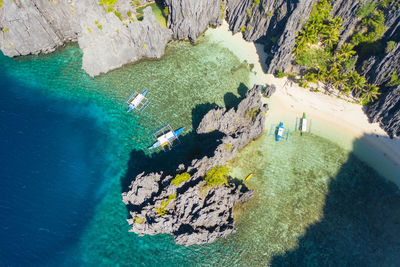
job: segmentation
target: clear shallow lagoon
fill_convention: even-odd
[[[92,79],[80,70],[81,52],[75,45],[49,55],[20,58],[16,60],[0,57],[0,69],[2,74],[0,119],[1,125],[0,155],[1,181],[1,263],[15,265],[29,264],[55,266],[97,265],[164,266],[257,266],[271,264],[302,264],[304,259],[314,265],[352,263],[362,254],[366,263],[378,263],[381,255],[391,264],[397,255],[391,251],[400,248],[395,243],[383,244],[382,237],[397,236],[392,227],[398,218],[399,197],[397,189],[378,178],[376,173],[333,143],[315,136],[301,138],[294,136],[287,144],[274,142],[270,137],[262,137],[244,149],[240,157],[232,163],[234,175],[243,178],[251,171],[255,175],[249,182],[249,186],[257,189],[255,198],[238,209],[238,232],[213,244],[188,247],[175,245],[171,236],[165,235],[139,237],[127,232],[129,228],[125,220],[127,213],[121,199],[121,178],[125,173],[131,150],[144,149],[152,143],[150,132],[168,122],[175,128],[185,126],[189,133],[192,128],[193,110],[207,103],[232,106],[249,83],[250,66],[241,62],[228,50],[203,39],[195,46],[182,42],[170,44],[165,57],[159,61],[143,61]],[[123,102],[133,88],[140,90],[148,89],[153,102],[140,118],[137,114],[127,114]],[[314,230],[310,237],[307,229]]]

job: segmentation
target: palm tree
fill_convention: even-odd
[[[337,51],[336,56],[340,61],[345,61],[353,57],[356,53],[353,49],[354,47],[352,44],[346,43]]]
[[[331,67],[328,73],[328,75],[327,80],[331,83],[333,84],[337,79],[339,75],[339,69],[335,67]]]
[[[340,74],[340,76],[339,74],[333,82],[332,85],[338,89],[341,89],[344,85],[346,80],[346,76],[344,74]]]
[[[367,83],[364,88],[364,92],[362,96],[362,97],[367,103],[372,101],[373,100],[378,98],[378,96],[379,94],[380,96],[379,87],[374,84]]]
[[[349,84],[356,97],[358,98],[363,91],[363,89],[366,83],[366,79],[362,76],[361,76],[355,71],[350,71],[348,77]]]
[[[326,69],[322,69],[320,68],[317,73],[317,76],[318,80],[322,81],[320,82],[326,82],[324,81],[328,78],[327,77]]]

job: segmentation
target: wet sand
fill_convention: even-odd
[[[254,65],[250,80],[252,84],[273,84],[277,87],[277,91],[270,99],[266,100],[269,104],[269,112],[266,129],[270,128],[271,124],[282,121],[293,131],[295,127],[296,117],[300,117],[305,112],[308,118],[312,120],[312,133],[328,139],[338,144],[345,149],[351,151],[386,178],[392,181],[400,187],[400,138],[391,139],[376,123],[370,123],[361,106],[320,92],[313,92],[301,87],[285,78],[276,78],[272,75],[264,73],[260,62],[264,62],[266,56],[261,45],[245,41],[240,32],[234,35],[228,30],[228,26],[225,22],[220,28],[210,29],[205,33],[210,39],[231,50],[241,60]]]

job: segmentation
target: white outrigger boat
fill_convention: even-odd
[[[311,133],[311,128],[312,122],[313,121],[309,120],[309,125],[305,113],[303,113],[303,116],[299,119],[300,118],[296,118],[296,130],[300,131],[300,135],[307,132]]]
[[[135,109],[139,111],[140,112],[142,112],[147,108],[151,101],[147,98],[146,97],[147,92],[148,94],[148,90],[146,90],[142,93],[136,92],[138,91],[133,90],[133,91],[130,96],[129,96],[125,102],[129,105],[129,109],[126,111],[129,112]]]
[[[290,131],[289,129],[284,127],[283,124],[283,122],[280,122],[279,125],[275,124],[271,125],[270,132],[269,131],[269,136],[274,135],[277,142],[281,139],[287,140],[289,139]]]
[[[175,131],[173,131],[173,130],[169,124],[164,125],[164,126],[152,133],[153,135],[157,140],[152,146],[148,148],[149,150],[161,147],[161,148],[165,149],[167,147],[171,148],[174,146],[174,142],[176,141],[180,142],[178,138],[184,129],[184,127],[181,128]]]

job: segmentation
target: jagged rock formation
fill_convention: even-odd
[[[186,169],[182,164],[176,173],[188,172],[191,176],[189,180],[177,186],[171,183],[173,176],[161,173],[140,173],[131,184],[128,191],[122,194],[123,201],[128,207],[131,218],[127,221],[132,227],[131,231],[140,235],[151,234],[168,233],[173,235],[176,243],[187,245],[210,243],[235,231],[232,208],[236,203],[248,200],[253,194],[244,184],[237,182],[230,182],[228,186],[219,186],[212,188],[206,188],[204,177],[209,170],[216,166],[224,164],[235,157],[239,149],[245,146],[248,142],[262,134],[264,127],[265,113],[268,107],[261,103],[260,86],[256,86],[248,92],[246,98],[240,102],[236,110],[232,108],[228,111],[224,108],[209,111],[203,118],[196,133],[209,133],[214,130],[224,134],[212,157],[205,157],[193,160]],[[166,213],[162,215],[158,214],[156,208],[165,206]]]
[[[266,72],[273,73],[282,70],[287,70],[293,59],[292,52],[298,31],[304,26],[308,19],[313,4],[316,0],[285,1],[283,0],[262,0],[259,4],[252,0],[228,0],[227,5],[227,20],[233,32],[243,32],[243,37],[248,41],[255,41],[263,36],[267,39],[262,41],[266,43],[265,49],[270,56],[268,60]]]
[[[368,107],[368,114],[373,122],[379,122],[382,128],[392,137],[396,136],[400,136],[400,86],[392,88],[385,94],[380,98],[375,103]]]
[[[392,51],[379,57],[373,56],[368,59],[360,70],[361,73],[367,78],[369,82],[374,83],[379,85],[383,85],[391,80],[391,75],[396,71],[400,70],[400,43],[397,43]]]
[[[220,25],[225,13],[230,29],[234,32],[243,32],[243,37],[248,41],[259,41],[264,43],[268,56],[264,71],[274,73],[281,70],[290,72],[295,71],[292,53],[298,31],[307,23],[312,6],[317,0],[200,0],[196,1],[186,0],[163,0],[168,10],[168,29],[161,28],[156,21],[152,12],[145,11],[144,20],[140,22],[131,20],[128,15],[131,10],[134,15],[135,9],[128,0],[118,0],[114,7],[120,13],[105,11],[105,7],[100,6],[98,0],[43,1],[39,0],[4,0],[0,12],[0,48],[5,55],[12,56],[50,52],[67,41],[78,41],[84,54],[82,65],[87,72],[93,76],[143,58],[160,58],[170,38],[195,40],[209,25],[214,26]],[[381,43],[383,47],[389,40],[397,42],[396,49],[384,55],[374,55],[369,58],[359,58],[357,65],[358,71],[366,76],[369,82],[385,87],[393,72],[400,70],[398,41],[400,43],[400,10],[398,1],[391,1],[385,9],[385,22],[386,30]],[[367,4],[381,2],[377,0],[366,1],[352,0],[332,0],[332,15],[342,17],[342,29],[338,45],[340,46],[349,39],[354,32],[358,30],[361,23],[358,12]],[[152,0],[139,0],[135,4],[142,4]],[[391,132],[397,132],[394,128]]]
[[[193,42],[195,41],[200,34],[204,32],[209,25],[216,27],[215,26],[221,25],[222,19],[224,13],[222,9],[223,1],[217,0],[204,0],[200,1],[184,0],[165,0],[165,3],[168,7],[169,12],[168,19],[168,24],[173,33],[174,38],[181,40],[188,38]]]
[[[41,52],[51,52],[68,40],[76,40],[80,29],[79,20],[80,10],[84,10],[87,8],[85,3],[77,2],[68,2],[64,1],[54,4],[50,1],[37,1],[19,0],[13,1],[3,0],[3,5],[0,9],[0,48],[5,55],[10,57],[31,54],[37,54]]]
[[[94,76],[121,66],[127,63],[136,61],[142,58],[159,58],[163,55],[166,44],[172,39],[172,32],[160,26],[150,8],[145,8],[143,21],[133,21],[127,17],[129,11],[136,12],[127,1],[118,1],[115,7],[121,13],[111,12],[107,13],[97,0],[65,1],[18,0],[13,1],[5,0],[0,10],[0,48],[6,56],[12,56],[34,54],[51,52],[68,41],[78,41],[81,48],[84,53],[82,67],[89,75]]]
[[[126,25],[112,13],[107,13],[103,10],[99,10],[95,12],[87,12],[85,16],[81,21],[81,27],[84,33],[78,39],[79,46],[83,52],[82,67],[89,75],[94,76],[122,66],[127,63],[137,61],[142,58],[162,58],[166,45],[172,38],[172,34],[170,30],[161,27],[157,21],[150,6],[143,10],[143,20],[139,22],[130,23]],[[96,21],[102,25],[101,29],[97,28]],[[100,17],[98,12],[104,12]]]

